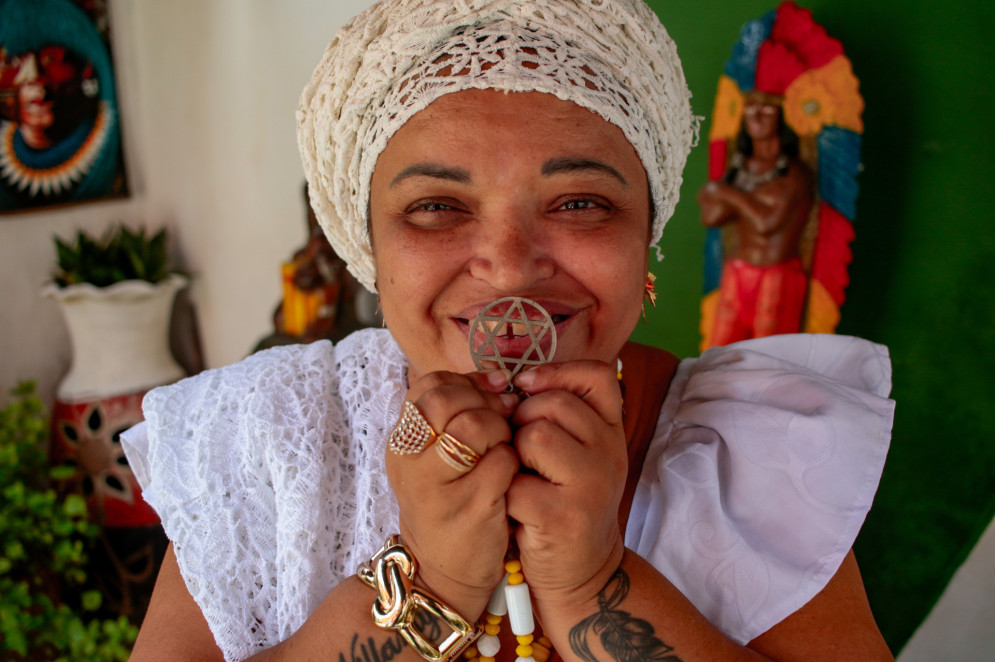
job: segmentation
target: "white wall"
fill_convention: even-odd
[[[192,291],[208,366],[223,365],[243,357],[271,328],[270,316],[280,297],[279,264],[305,241],[303,177],[296,148],[294,113],[300,91],[333,33],[351,16],[371,4],[371,0],[222,0],[114,0],[111,4],[120,102],[132,197],[123,201],[87,204],[63,210],[33,212],[0,218],[0,403],[19,379],[36,379],[47,401],[70,363],[71,347],[56,304],[38,296],[55,260],[51,235],[71,236],[79,228],[97,233],[116,222],[170,227],[179,263],[196,276]]]
[[[995,567],[995,521],[988,527],[964,563],[958,570],[927,618],[919,627],[898,657],[898,662],[990,662],[995,656]]]

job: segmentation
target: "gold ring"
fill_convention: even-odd
[[[437,438],[437,435],[415,404],[409,401],[404,401],[402,416],[389,435],[388,449],[393,453],[403,455],[420,453]]]
[[[470,471],[480,460],[480,455],[471,448],[459,441],[451,435],[445,432],[438,436],[435,446],[441,458],[451,467],[462,473]]]

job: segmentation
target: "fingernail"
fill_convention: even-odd
[[[503,393],[499,395],[499,398],[505,407],[511,409],[517,406],[519,399],[518,395],[513,393]]]
[[[515,379],[515,385],[526,390],[535,383],[535,374],[529,370],[518,373]]]
[[[488,383],[495,387],[502,388],[506,387],[509,383],[510,377],[510,372],[506,370],[502,369],[498,370],[489,371],[486,375]]]

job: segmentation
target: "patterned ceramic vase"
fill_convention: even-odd
[[[79,492],[86,498],[93,521],[101,527],[101,545],[93,561],[95,575],[110,611],[138,619],[144,612],[166,542],[157,515],[145,502],[119,442],[121,433],[142,420],[141,400],[150,388],[177,380],[186,374],[169,352],[169,329],[174,295],[188,283],[180,276],[156,284],[131,279],[102,289],[86,284],[60,288],[48,284],[42,292],[59,303],[68,327],[73,350],[72,366],[58,388],[52,414],[51,461],[56,464],[71,464],[78,470],[65,489]]]

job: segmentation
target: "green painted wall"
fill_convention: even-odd
[[[995,114],[995,4],[970,0],[812,0],[804,3],[831,35],[844,42],[866,102],[862,173],[851,279],[839,332],[865,337],[889,346],[894,364],[894,396],[898,403],[892,448],[875,505],[856,547],[875,614],[892,648],[897,652],[926,614],[995,511],[995,304],[991,272],[995,270],[995,232],[990,228],[995,164],[992,125]],[[698,304],[701,296],[704,230],[699,225],[695,194],[706,179],[706,139],[691,154],[678,211],[663,235],[664,263],[655,265],[660,300],[634,338],[689,356],[697,353]],[[777,3],[752,0],[650,1],[679,46],[697,114],[710,116],[717,78],[743,23],[773,9]]]

